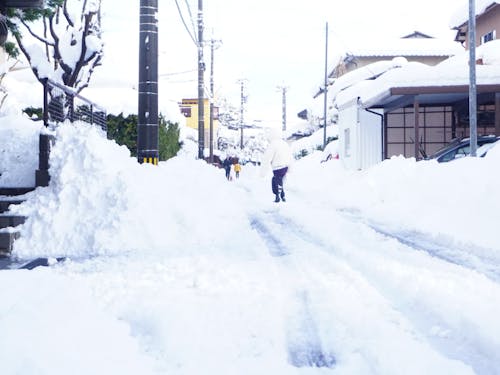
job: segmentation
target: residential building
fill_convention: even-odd
[[[198,98],[194,99],[183,99],[179,104],[181,112],[186,119],[186,125],[193,129],[198,130]],[[210,102],[208,98],[204,98],[204,144],[207,149],[209,145],[210,135]],[[213,106],[214,111],[213,116],[213,142],[214,148],[217,143],[216,136],[219,125],[218,116],[218,107]]]
[[[342,56],[337,64],[328,76],[334,79],[354,70],[378,61],[386,60],[390,60],[396,57],[404,57],[410,62],[414,61],[423,63],[427,65],[435,65],[446,59],[459,53],[464,50],[459,43],[452,41],[438,39],[418,31],[413,32],[398,39],[392,40],[376,41],[368,39],[351,44],[348,51]]]
[[[475,45],[478,46],[488,42],[492,40],[499,39],[500,25],[500,0],[476,0],[476,36]],[[455,40],[461,43],[468,48],[469,29],[468,28],[468,13],[467,9],[462,8],[457,11],[457,13],[452,21],[452,26],[457,32]]]
[[[431,154],[455,138],[469,137],[469,75],[467,51],[463,51],[461,55],[449,59],[436,66],[430,66],[418,63],[396,64],[381,74],[342,88],[338,93],[335,104],[339,111],[338,121],[339,131],[339,156],[345,166],[350,169],[365,169],[387,158],[399,155],[420,159]],[[476,68],[477,93],[477,135],[500,135],[500,60],[497,53],[500,48],[500,41],[496,40],[478,47],[478,52],[483,58]]]

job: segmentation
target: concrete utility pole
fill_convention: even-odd
[[[212,38],[210,42],[211,48],[211,57],[210,80],[210,96],[211,94],[210,103],[210,151],[209,158],[211,164],[214,160],[213,155],[213,137],[214,103],[214,53],[215,47],[220,46],[221,42],[220,40],[215,40]]]
[[[246,103],[247,99],[248,98],[244,95],[245,89],[245,84],[246,80],[242,79],[237,82],[240,83],[241,90],[240,101],[240,148],[243,149],[244,147],[243,129],[244,127],[244,104]]]
[[[477,96],[476,73],[476,28],[475,5],[475,0],[469,0],[469,36],[468,40],[469,48],[469,73],[470,77],[469,92],[469,113],[470,147],[470,155],[475,157],[477,152]]]
[[[324,84],[324,121],[323,144],[323,151],[326,147],[326,141],[327,113],[327,104],[328,82],[328,22],[326,23],[325,40],[325,61]]]
[[[203,38],[203,0],[198,0],[198,62],[198,158],[203,160],[204,156],[204,141],[205,137],[204,130],[205,132],[204,115],[204,78],[205,66],[203,54],[203,47],[204,43]]]
[[[288,89],[288,87],[282,86],[278,86],[278,91],[279,89],[282,93],[282,131],[286,131],[286,96]]]
[[[140,0],[140,20],[139,43],[139,72],[138,95],[137,155],[139,163],[148,163],[157,165],[159,160],[158,103],[158,23],[157,19],[158,7],[158,0]]]

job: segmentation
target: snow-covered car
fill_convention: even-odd
[[[484,157],[493,147],[498,146],[496,147],[500,146],[500,140],[495,141],[497,142],[487,143],[479,147],[478,148],[476,154],[479,157]]]
[[[461,158],[470,155],[470,138],[463,138],[461,139],[456,139],[427,158],[427,160],[436,160],[439,162],[447,162]],[[477,148],[476,156],[483,157],[496,141],[500,140],[500,137],[492,135],[486,136],[479,136],[477,140],[478,150]],[[488,147],[486,146],[491,145]]]

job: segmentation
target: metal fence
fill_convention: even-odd
[[[72,122],[81,121],[94,125],[99,126],[103,131],[107,132],[106,111],[101,107],[77,93],[70,88],[50,80],[46,79],[44,82],[44,110],[43,108],[44,124],[46,127],[50,124],[57,124],[68,120]]]

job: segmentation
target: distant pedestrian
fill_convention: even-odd
[[[238,179],[241,171],[241,166],[238,162],[237,160],[234,165],[234,168],[236,179]]]
[[[285,201],[284,178],[287,173],[292,160],[292,153],[290,147],[281,137],[281,131],[278,129],[271,129],[268,134],[269,145],[264,154],[262,159],[261,174],[264,176],[270,164],[273,172],[273,175],[271,183],[272,187],[272,191],[275,196],[275,202]]]
[[[231,159],[228,155],[223,162],[223,166],[225,170],[225,175],[228,180],[230,180],[231,165],[232,165]]]

